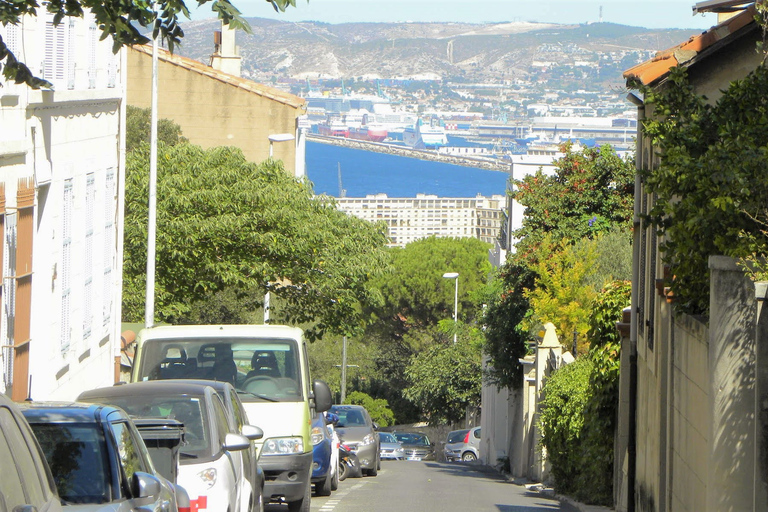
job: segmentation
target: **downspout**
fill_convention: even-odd
[[[640,208],[642,202],[641,197],[643,193],[641,180],[639,171],[643,168],[643,141],[641,124],[645,118],[645,104],[636,94],[630,93],[626,98],[637,107],[637,118],[638,126],[635,155],[636,168],[634,197],[632,282],[640,284],[632,287],[631,296],[630,344],[631,350],[630,356],[628,429],[627,466],[627,512],[635,512],[635,492],[637,451],[636,453],[637,431],[637,352],[639,297],[638,286],[643,286],[643,283],[639,283],[640,239],[641,235]]]

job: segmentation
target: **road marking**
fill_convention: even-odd
[[[329,498],[318,510],[321,512],[331,512],[339,505],[343,498],[347,496],[351,491],[359,489],[372,481],[373,480],[365,479],[346,489],[342,491],[334,491],[333,498]]]

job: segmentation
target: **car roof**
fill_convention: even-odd
[[[97,418],[105,418],[108,416],[116,415],[123,418],[128,418],[127,414],[121,409],[117,407],[97,404],[91,404],[75,402],[57,402],[51,401],[35,402],[27,402],[19,403],[19,408],[29,423],[34,423],[38,422],[59,423],[67,422],[74,423],[89,423],[96,422]]]
[[[184,341],[188,338],[192,340],[210,338],[210,342],[214,342],[220,338],[248,338],[252,339],[273,338],[302,339],[303,331],[299,328],[287,326],[264,324],[266,325],[185,325],[159,326],[142,329],[136,337],[142,341],[157,339],[172,339],[177,342]],[[232,340],[226,340],[228,344]]]
[[[160,393],[165,394],[202,396],[206,395],[206,389],[211,388],[210,382],[204,381],[195,381],[179,379],[177,380],[166,380],[144,381],[94,389],[82,393],[79,397],[81,400],[97,398],[103,398],[126,397],[150,393],[156,394]],[[210,390],[215,393],[215,388]]]

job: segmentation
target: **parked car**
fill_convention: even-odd
[[[20,412],[17,405],[0,392],[0,459],[3,469],[0,479],[0,508],[8,512],[15,511],[29,511],[62,512],[62,505],[49,467],[39,444],[29,425]]]
[[[117,407],[70,402],[26,402],[18,406],[34,432],[52,472],[59,496],[65,504],[84,504],[102,505],[91,510],[128,512],[139,509],[158,512],[178,511],[175,492],[171,484],[156,471],[141,437],[127,414]]]
[[[313,445],[313,461],[312,482],[315,487],[315,494],[318,496],[330,496],[334,488],[338,488],[338,465],[333,466],[334,458],[332,455],[334,444],[332,436],[327,427],[326,418],[322,412],[314,416],[312,421],[311,438]]]
[[[476,461],[479,457],[479,448],[481,437],[481,427],[475,427],[468,430],[465,435],[463,441],[457,450],[461,460],[465,462],[471,462]]]
[[[289,512],[310,512],[311,478],[313,453],[310,435],[311,419],[315,413],[327,411],[332,403],[330,388],[323,381],[311,379],[307,355],[307,345],[300,328],[272,325],[175,325],[154,327],[141,330],[136,337],[137,346],[131,377],[132,382],[172,379],[209,379],[234,383],[249,417],[264,431],[264,438],[256,442],[260,466],[265,476],[264,501],[287,503]]]
[[[124,408],[129,414],[139,417],[153,417],[177,419],[185,425],[185,444],[181,448],[178,482],[189,494],[192,509],[206,509],[210,512],[249,512],[263,508],[263,500],[259,499],[258,489],[254,490],[248,478],[243,452],[251,449],[251,441],[243,435],[238,433],[229,418],[226,407],[216,390],[205,382],[177,381],[148,381],[91,390],[81,394],[79,400],[115,405]]]
[[[461,460],[461,448],[464,444],[464,439],[469,430],[467,429],[460,430],[455,430],[448,433],[443,451],[446,462]]]
[[[434,445],[429,439],[427,435],[422,433],[408,432],[394,432],[394,436],[402,446],[405,453],[405,460],[435,460]]]
[[[356,455],[364,474],[371,476],[376,476],[380,467],[380,450],[378,437],[375,432],[374,425],[366,409],[358,405],[333,405],[329,411],[337,415],[339,419],[336,425],[336,430],[342,443],[348,446]]]
[[[380,447],[380,460],[405,460],[405,453],[401,443],[399,443],[393,434],[388,432],[378,432]]]

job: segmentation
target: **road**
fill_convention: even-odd
[[[382,468],[377,477],[352,478],[341,482],[338,490],[329,497],[312,497],[311,512],[405,512],[428,511],[455,512],[526,512],[565,511],[558,501],[529,491],[523,486],[509,483],[494,471],[483,466],[458,463],[383,461]],[[267,507],[266,512],[286,512],[288,507],[272,505]]]

